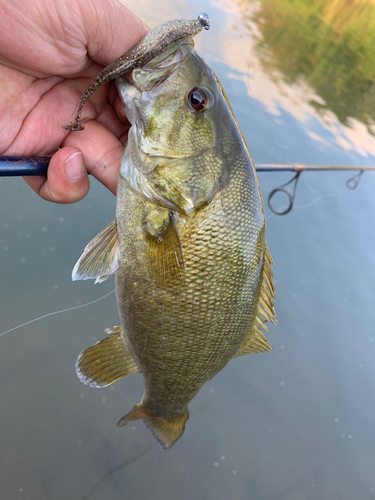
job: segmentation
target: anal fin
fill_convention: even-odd
[[[81,352],[76,363],[76,369],[77,375],[81,382],[87,385],[98,388],[107,386],[127,375],[138,371],[137,367],[124,345],[121,335],[121,327],[115,326],[107,337]]]
[[[165,449],[169,448],[180,438],[184,431],[186,422],[189,417],[188,409],[179,417],[171,419],[164,418],[152,415],[151,413],[144,409],[142,403],[139,403],[125,416],[118,422],[118,426],[123,426],[132,421],[142,419],[158,441],[163,447]]]

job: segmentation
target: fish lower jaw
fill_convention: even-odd
[[[147,165],[155,165],[162,160],[168,161],[169,160],[178,160],[182,161],[199,156],[202,152],[197,153],[187,154],[173,154],[169,153],[167,149],[163,149],[150,146],[143,146],[145,145],[141,146],[139,150],[139,155],[143,162]]]

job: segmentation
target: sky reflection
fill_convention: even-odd
[[[242,96],[238,108],[243,108],[244,95],[256,101],[259,108],[264,110],[263,120],[268,119],[272,124],[276,143],[292,152],[289,161],[307,161],[302,158],[294,158],[293,149],[293,133],[289,136],[291,140],[284,143],[281,128],[291,127],[291,123],[286,124],[283,118],[283,111],[303,126],[305,135],[316,143],[318,150],[344,151],[357,154],[347,157],[346,164],[371,165],[375,152],[375,139],[364,123],[355,118],[348,117],[345,123],[341,123],[334,112],[327,108],[325,102],[308,83],[308,77],[301,75],[293,81],[286,81],[285,76],[274,64],[265,64],[267,57],[272,60],[272,46],[259,51],[260,42],[264,42],[261,26],[265,21],[259,14],[262,8],[262,2],[255,1],[229,0],[202,2],[198,6],[181,1],[175,4],[166,1],[157,11],[151,11],[146,1],[140,2],[132,0],[125,4],[152,27],[166,19],[177,17],[195,17],[199,11],[205,10],[210,15],[212,29],[196,38],[196,48],[218,74],[219,78],[224,79],[217,68],[225,65],[226,78],[244,84],[241,88]],[[237,92],[226,91],[231,102],[238,101],[240,87],[233,86]],[[284,161],[285,157],[277,161]]]

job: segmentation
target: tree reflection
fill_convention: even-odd
[[[373,0],[261,0],[260,7],[255,14],[253,9],[246,11],[249,1],[238,0],[248,20],[255,21],[261,34],[256,49],[265,70],[271,74],[275,69],[282,74],[286,82],[294,83],[302,76],[322,99],[311,103],[321,113],[328,109],[334,112],[342,124],[348,125],[348,118],[353,117],[365,124],[371,134],[375,134],[375,4]]]

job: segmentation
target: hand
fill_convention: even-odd
[[[26,181],[43,199],[59,203],[71,203],[80,200],[87,194],[89,188],[88,171],[115,194],[120,160],[129,127],[113,82],[104,86],[95,93],[85,105],[82,113],[85,130],[80,132],[68,132],[58,125],[70,118],[81,94],[102,68],[123,54],[147,33],[147,28],[134,14],[116,0],[42,0],[16,1],[0,0],[0,10],[2,14],[2,27],[0,31],[0,155],[19,156],[31,156],[53,154],[48,170],[48,177],[26,177]]]

